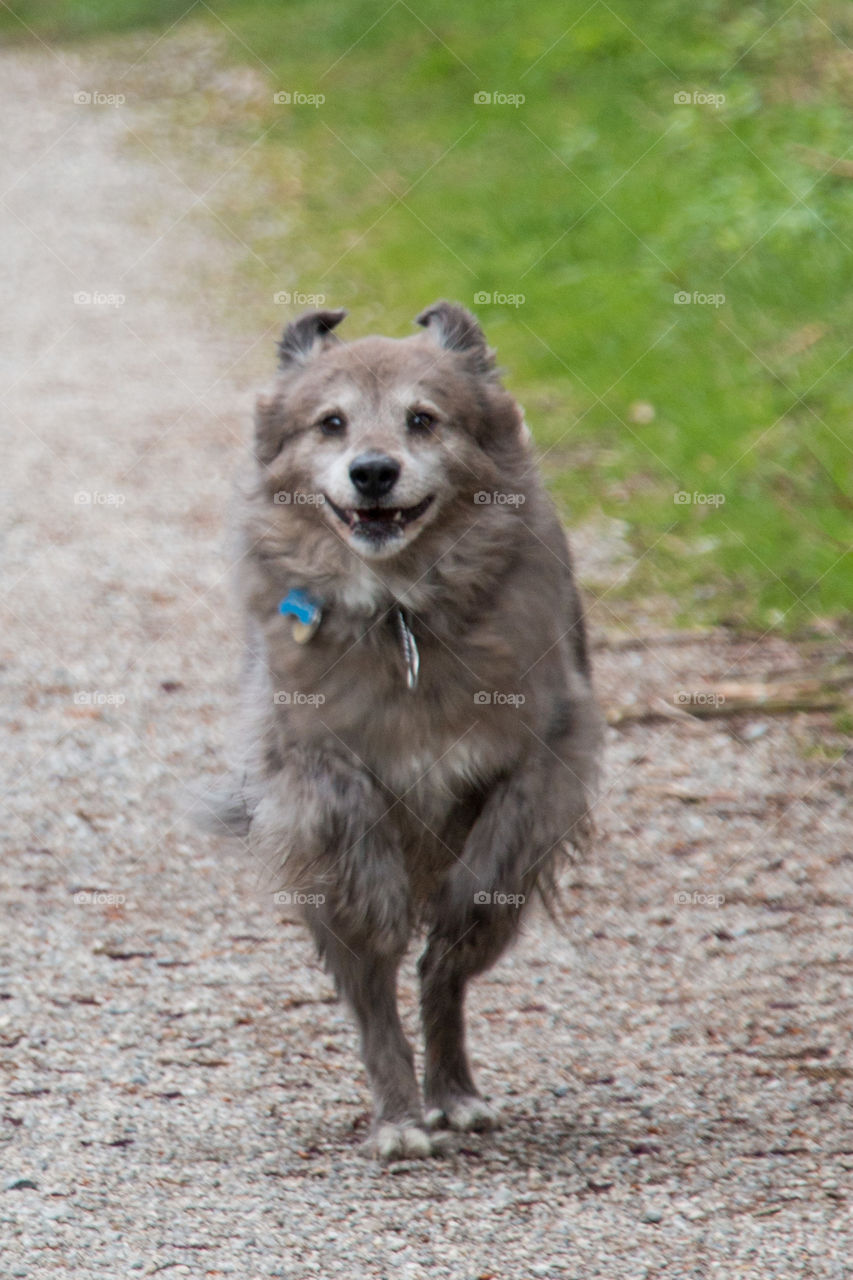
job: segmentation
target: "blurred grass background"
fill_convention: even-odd
[[[805,631],[845,617],[853,603],[853,434],[850,427],[853,325],[853,7],[846,3],[597,0],[537,0],[522,8],[505,0],[368,4],[360,0],[251,0],[188,5],[157,0],[18,0],[0,11],[6,38],[83,41],[134,28],[149,28],[152,42],[174,24],[200,24],[226,32],[231,56],[267,77],[270,104],[228,124],[261,148],[266,174],[262,199],[287,207],[287,225],[255,216],[244,224],[246,279],[269,299],[274,262],[277,287],[317,295],[351,309],[350,334],[375,329],[404,335],[420,307],[440,295],[460,300],[478,313],[541,447],[549,484],[570,523],[603,513],[622,521],[638,564],[616,594],[671,600],[680,619]],[[322,104],[273,102],[275,92],[324,96]]]

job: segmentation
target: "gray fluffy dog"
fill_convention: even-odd
[[[583,846],[601,729],[590,682],[584,624],[564,535],[538,473],[520,408],[502,386],[479,323],[461,307],[441,301],[418,316],[419,333],[402,341],[375,336],[344,344],[333,331],[346,313],[320,310],[303,316],[285,330],[274,390],[258,401],[254,460],[240,499],[239,590],[248,630],[244,694],[246,748],[233,777],[208,803],[219,829],[243,835],[293,897],[358,1025],[374,1102],[373,1149],[381,1160],[426,1156],[438,1149],[435,1129],[483,1130],[498,1120],[476,1089],[465,1051],[463,1003],[467,981],[493,964],[514,937],[534,894],[552,902],[556,874],[569,846]],[[395,978],[409,941],[419,929],[428,937],[419,964],[425,1057],[422,1097],[397,1010]]]

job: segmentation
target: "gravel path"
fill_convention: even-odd
[[[827,716],[701,722],[685,717],[610,729],[598,851],[569,885],[570,929],[534,921],[513,954],[478,985],[471,1001],[473,1055],[483,1088],[509,1116],[500,1135],[454,1139],[446,1160],[378,1169],[361,1151],[369,1101],[350,1025],[298,927],[280,923],[262,877],[239,845],[226,849],[187,827],[183,785],[220,764],[240,652],[226,588],[222,517],[258,371],[270,364],[271,334],[236,339],[218,319],[218,275],[235,274],[238,249],[213,227],[174,174],[127,143],[142,107],[73,103],[74,91],[104,92],[97,60],[10,52],[0,56],[0,106],[4,121],[2,234],[9,282],[0,348],[6,434],[13,446],[4,466],[3,793],[0,972],[0,1277],[135,1275],[448,1278],[464,1280],[842,1277],[851,1275],[850,1175],[853,1170],[849,766]],[[598,686],[607,706],[663,700],[801,663],[790,644],[714,637],[674,644],[614,643],[607,595],[595,608]],[[416,1030],[411,966],[402,985],[405,1019]],[[148,64],[174,56],[165,40]]]

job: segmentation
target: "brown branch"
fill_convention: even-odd
[[[853,671],[824,678],[809,678],[772,684],[765,683],[729,682],[710,689],[686,692],[681,699],[671,705],[663,700],[635,707],[612,707],[606,713],[606,720],[613,726],[675,719],[702,720],[729,718],[746,714],[781,715],[832,710],[844,705],[843,688],[853,683]]]

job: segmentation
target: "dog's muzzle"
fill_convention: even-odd
[[[407,508],[388,506],[369,506],[353,508],[341,508],[326,495],[326,500],[337,517],[354,533],[358,533],[373,538],[383,538],[400,532],[426,512],[433,500],[433,495],[429,495],[416,505]]]

